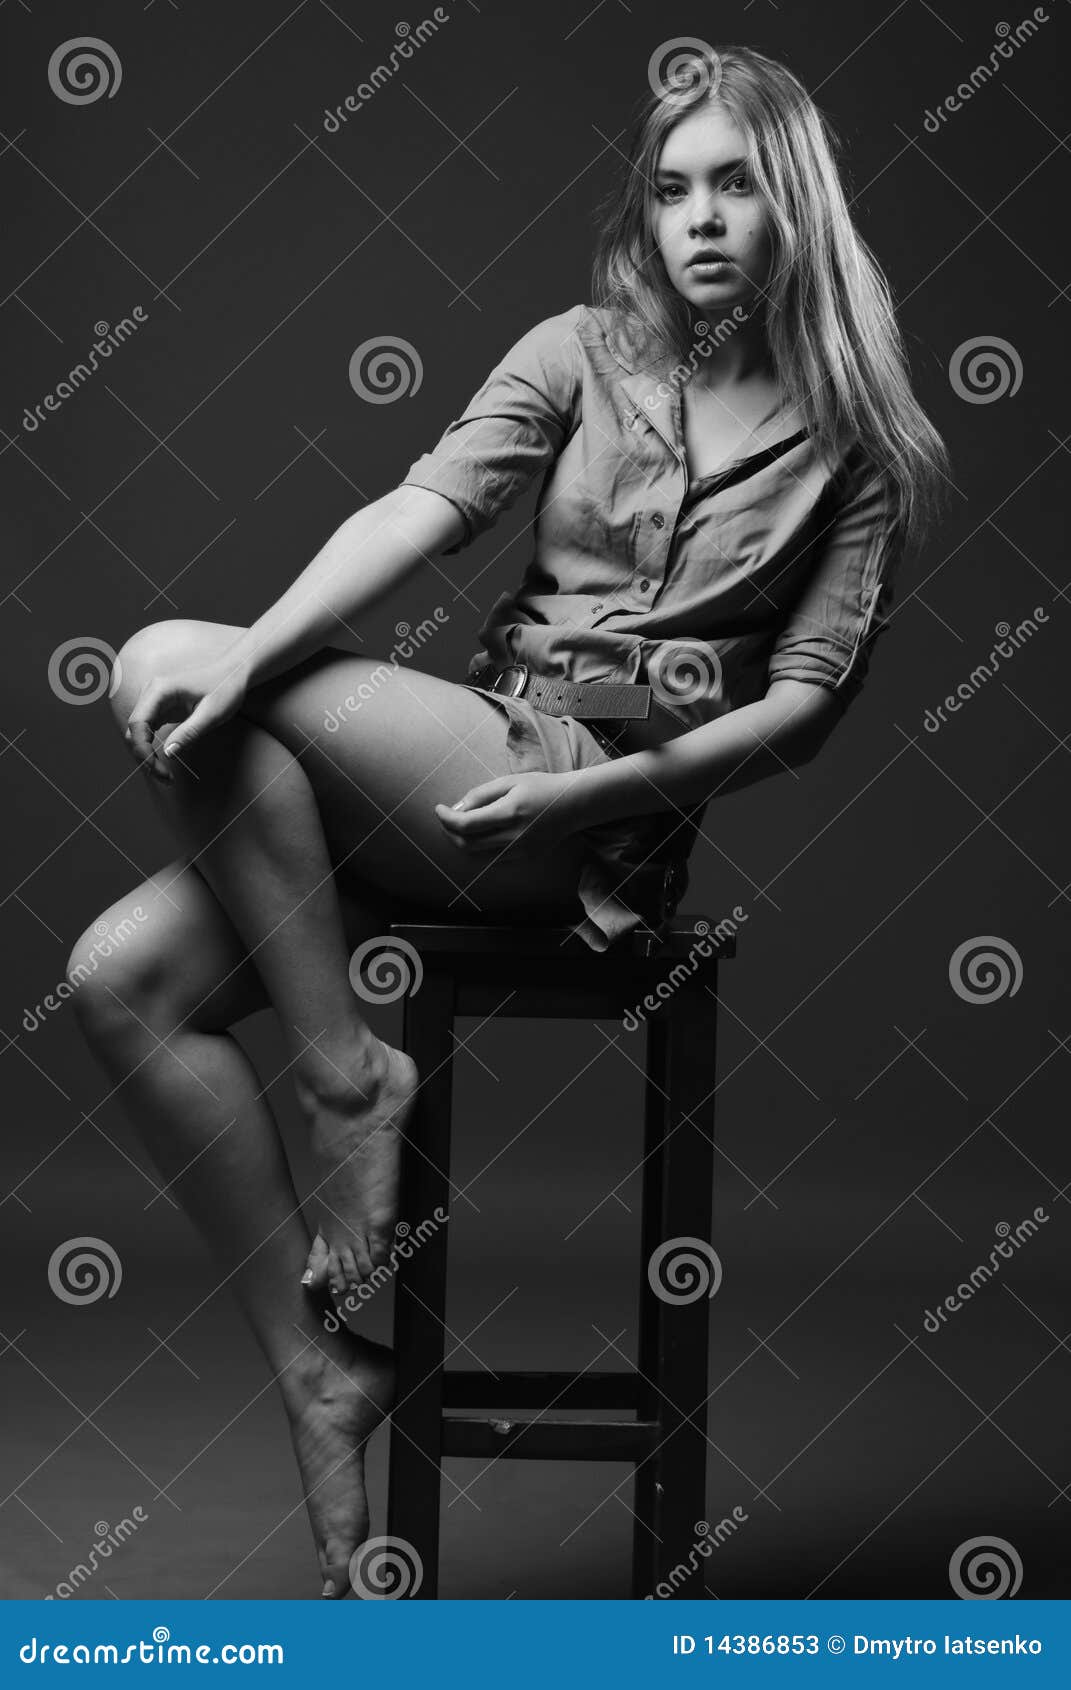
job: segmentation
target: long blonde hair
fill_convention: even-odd
[[[856,438],[893,489],[895,522],[908,542],[921,538],[936,513],[949,461],[945,444],[915,399],[889,284],[871,251],[853,224],[836,164],[840,141],[801,83],[785,66],[749,47],[731,46],[696,55],[693,89],[653,92],[636,117],[622,182],[602,205],[592,276],[593,303],[636,320],[662,350],[686,358],[696,342],[695,312],[669,280],[652,232],[655,167],[666,136],[684,117],[710,101],[721,102],[746,139],[749,175],[769,214],[773,261],[762,303],[771,358],[784,401],[800,412],[820,452],[837,453],[846,438]]]

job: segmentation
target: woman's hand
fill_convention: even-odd
[[[224,653],[210,663],[186,667],[152,678],[143,688],[128,721],[124,736],[136,761],[157,779],[170,783],[173,778],[167,759],[181,753],[210,730],[236,714],[244,701],[250,683],[245,663],[231,659]],[[155,730],[167,723],[177,723],[161,753],[154,748]]]
[[[502,776],[469,789],[452,808],[440,802],[434,808],[441,825],[458,848],[468,853],[498,853],[508,849],[520,855],[539,852],[577,830],[579,825],[571,801],[576,771],[559,774],[532,772]]]

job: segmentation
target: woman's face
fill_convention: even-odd
[[[651,229],[672,284],[704,317],[739,303],[749,305],[767,289],[773,248],[765,204],[752,190],[744,138],[722,105],[714,104],[699,108],[678,123],[665,138],[654,171],[655,200]],[[715,247],[729,262],[703,268],[692,262],[701,250]]]

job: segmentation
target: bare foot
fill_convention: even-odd
[[[316,1194],[321,1206],[320,1235],[309,1256],[302,1282],[314,1292],[329,1287],[336,1295],[356,1286],[389,1260],[397,1214],[403,1135],[419,1083],[417,1067],[406,1053],[380,1042],[381,1061],[343,1094],[305,1102],[312,1122],[310,1144],[320,1171]]]
[[[340,1599],[350,1594],[349,1564],[355,1550],[369,1535],[369,1517],[365,1486],[364,1459],[366,1441],[390,1410],[394,1388],[394,1365],[391,1351],[383,1346],[354,1341],[350,1360],[340,1365],[324,1355],[288,1375],[284,1396],[304,1494],[315,1541],[325,1599]]]

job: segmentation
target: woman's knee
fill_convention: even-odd
[[[76,940],[67,962],[66,977],[73,991],[72,1006],[83,1032],[97,1036],[118,1032],[137,1022],[145,1023],[151,1014],[151,1004],[162,999],[167,980],[167,964],[151,902],[131,899],[102,913]]]
[[[104,1039],[140,1028],[162,1038],[182,1025],[212,1031],[226,1029],[266,1006],[268,1001],[260,976],[221,904],[194,864],[180,856],[100,915],[75,942],[67,966],[79,1023],[89,1038]]]
[[[125,724],[144,685],[157,674],[186,665],[209,661],[219,655],[245,631],[242,626],[192,619],[175,618],[146,625],[128,638],[117,653],[109,695],[114,713]]]

